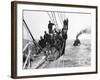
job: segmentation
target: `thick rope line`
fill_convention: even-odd
[[[25,24],[28,31],[32,39],[34,44],[36,45],[34,46],[38,46],[41,50],[42,49],[40,45],[36,42],[29,28],[28,27],[28,26],[23,18],[24,25]]]

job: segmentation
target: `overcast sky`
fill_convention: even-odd
[[[47,32],[48,30],[48,22],[50,19],[50,18],[47,13],[48,12],[43,11],[45,12],[41,11],[23,11],[23,17],[25,20],[27,24],[35,39],[39,39],[41,35],[42,37],[44,34],[45,29]],[[65,12],[67,13],[62,13],[62,17],[64,14],[65,18],[68,18],[69,22],[68,35],[68,39],[75,39],[75,38],[77,34],[78,33],[82,30],[86,28],[90,29],[91,27],[91,14],[87,14],[81,13],[82,14],[78,13],[73,13],[75,12],[71,13],[69,13]],[[89,39],[91,38],[91,34],[84,34],[79,37],[81,39]],[[59,25],[59,26],[57,27],[62,28],[62,26],[60,22],[60,20],[57,14],[59,13],[57,11],[56,13],[56,17],[58,18],[56,18]],[[26,33],[25,29],[23,29],[24,35],[23,34],[24,38],[28,38],[27,35],[27,31]],[[23,27],[25,26],[24,24]]]

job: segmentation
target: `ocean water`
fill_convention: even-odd
[[[74,40],[67,40],[66,43],[65,51],[64,55],[63,55],[58,59],[52,62],[46,62],[37,69],[50,68],[55,68],[70,67],[82,67],[91,66],[91,40],[87,39],[88,40],[80,40],[81,44],[80,46],[73,46]],[[29,42],[26,40],[24,40],[23,45],[24,46]],[[32,64],[34,64],[33,62]]]
[[[54,68],[69,67],[82,67],[91,66],[91,40],[81,40],[81,45],[79,46],[74,47],[73,45],[74,41],[75,40],[68,40],[67,42],[66,40],[65,54],[59,58],[59,59],[55,61],[50,63],[43,68]]]

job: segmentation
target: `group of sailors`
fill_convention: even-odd
[[[66,31],[64,32],[65,29],[63,27],[61,31],[61,29],[54,28],[53,30],[53,25],[55,25],[53,22],[52,24],[50,20],[49,22],[48,27],[48,34],[47,31],[44,31],[44,36],[40,36],[40,40],[39,40],[38,44],[43,48],[47,46],[48,46],[52,47],[53,46],[57,48],[59,50],[62,46],[63,41],[67,39],[67,35]],[[65,25],[67,25],[66,23]]]

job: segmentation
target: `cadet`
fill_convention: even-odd
[[[68,31],[68,19],[66,19],[63,21],[64,27],[66,27]],[[67,27],[66,27],[67,26]]]
[[[66,40],[68,36],[67,36],[68,24],[68,19],[67,19],[63,21],[63,24],[64,26],[62,30],[62,35],[63,39],[65,39]]]
[[[48,26],[49,33],[52,33],[53,32],[52,28],[54,24],[55,25],[53,22],[52,24],[50,20]]]
[[[46,43],[49,43],[51,37],[45,30],[44,39]]]
[[[42,37],[41,35],[39,42],[39,44],[43,49],[46,45],[46,42],[45,41]]]

